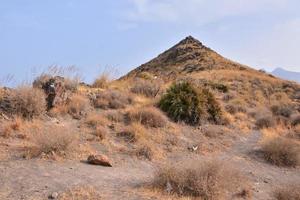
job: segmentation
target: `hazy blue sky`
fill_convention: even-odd
[[[290,70],[300,71],[300,0],[294,0],[141,0],[0,0],[0,78],[12,73],[15,77],[15,81],[31,79],[33,69],[39,69],[55,64],[64,66],[75,65],[80,69],[86,81],[90,81],[105,67],[115,67],[121,75],[154,57],[188,35],[192,35],[208,46],[225,56],[242,63],[258,68],[263,68],[270,70],[276,67],[283,67]]]

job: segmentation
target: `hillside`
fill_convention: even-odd
[[[118,80],[111,80],[107,74],[101,74],[92,85],[78,82],[77,77],[59,75],[50,71],[66,71],[59,69],[51,70],[38,76],[32,84],[19,86],[15,88],[0,88],[0,199],[9,200],[43,200],[47,199],[70,200],[126,199],[157,200],[163,199],[172,200],[206,199],[210,200],[253,199],[257,200],[274,199],[300,199],[300,85],[228,60],[190,36],[176,45],[149,62],[137,68]]]
[[[157,76],[171,79],[180,75],[188,74],[202,71],[217,70],[225,69],[236,70],[251,70],[248,67],[232,61],[223,57],[216,52],[209,48],[205,46],[199,41],[191,36],[188,36],[177,44],[171,48],[161,54],[152,60],[144,64],[130,72],[125,77],[139,76],[138,75],[143,72],[147,72]]]

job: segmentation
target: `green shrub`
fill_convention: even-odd
[[[175,121],[183,121],[189,124],[197,124],[200,120],[200,118],[204,112],[203,108],[205,103],[204,100],[195,87],[191,84],[187,82],[177,83],[172,85],[168,90],[166,94],[160,99],[159,104],[160,109],[167,113],[170,118]]]
[[[162,97],[160,100],[158,105],[160,109],[167,113],[170,118],[175,121],[182,121],[186,123],[191,125],[195,125],[199,123],[201,119],[206,119],[218,123],[222,115],[221,108],[219,104],[212,93],[207,89],[199,89],[195,87],[195,86],[188,82],[180,82],[172,85]]]

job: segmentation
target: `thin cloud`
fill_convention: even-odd
[[[127,14],[128,20],[139,22],[148,22],[181,23],[185,23],[189,22],[194,24],[201,25],[221,19],[225,17],[234,16],[253,14],[267,12],[279,11],[285,9],[291,0],[222,0],[224,1],[216,0],[188,0],[184,1],[180,0],[129,0],[131,7]]]

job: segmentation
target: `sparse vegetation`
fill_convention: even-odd
[[[161,168],[157,173],[153,184],[155,188],[156,187],[166,190],[170,193],[176,194],[180,196],[186,196],[199,197],[205,200],[211,200],[224,198],[227,194],[233,195],[239,193],[243,190],[245,190],[245,185],[241,184],[242,183],[246,184],[244,177],[240,175],[238,171],[219,161],[197,161],[193,160],[180,165],[178,164]],[[231,195],[226,197],[230,199]]]
[[[144,137],[146,130],[145,131],[144,127],[137,123],[136,123],[131,124],[131,125],[124,128],[117,133],[117,136],[124,139],[127,143],[128,142],[132,143],[138,141],[139,139]]]
[[[269,162],[276,165],[281,166],[287,166],[292,167],[296,166],[300,164],[300,145],[293,141],[294,140],[279,137],[271,140],[265,143],[262,147],[262,151],[265,159]]]
[[[137,157],[142,158],[144,158],[151,161],[153,157],[153,153],[152,149],[148,146],[141,146],[143,147],[139,147],[136,152]]]
[[[292,126],[295,126],[300,125],[300,114],[293,116],[291,122]]]
[[[92,113],[87,116],[85,120],[85,124],[92,128],[95,128],[99,126],[99,125],[103,126],[107,124],[108,122],[106,118],[102,115],[100,114]]]
[[[131,92],[136,94],[140,94],[145,96],[148,97],[153,97],[158,96],[156,95],[160,92],[161,86],[161,82],[160,80],[156,80],[140,79],[136,79],[133,83],[133,87],[131,88]]]
[[[289,118],[292,114],[293,110],[290,106],[286,105],[273,105],[272,107],[271,105],[271,110],[273,114],[277,116],[281,116]]]
[[[274,118],[270,115],[264,115],[266,116],[262,116],[257,119],[255,123],[256,127],[260,129],[266,128],[270,128],[270,127],[274,126],[275,122]]]
[[[105,73],[105,72],[103,73],[93,82],[92,87],[97,88],[101,88],[103,89],[108,88],[110,81],[111,83],[111,77],[110,79],[109,73]]]
[[[26,156],[31,157],[36,157],[44,155],[55,155],[64,156],[69,153],[72,149],[72,143],[73,143],[75,139],[75,135],[73,135],[70,131],[63,127],[55,125],[43,125],[43,126],[34,130],[33,129],[34,133],[31,138],[31,142],[32,142],[34,146],[28,151]]]
[[[97,126],[95,130],[92,131],[92,134],[101,140],[105,139],[105,138],[108,133],[107,129],[105,127],[101,126]]]
[[[64,192],[59,195],[58,200],[97,200],[102,199],[102,197],[98,189],[97,189],[93,187],[81,186],[83,187],[78,187],[72,188]]]
[[[280,188],[278,188],[273,192],[276,200],[300,200],[300,183],[294,183],[296,184],[285,185]]]
[[[156,108],[150,107],[145,107],[147,108],[143,108],[129,111],[126,115],[128,120],[130,123],[135,122],[141,123],[143,125],[147,127],[157,128],[164,127],[166,126],[167,122],[167,120],[163,113],[162,113],[158,110]]]
[[[11,90],[7,95],[0,98],[0,110],[1,110],[9,115],[17,115],[24,118],[29,119],[33,119],[31,118],[39,116],[42,114],[46,112],[46,105],[45,96],[43,92],[44,91],[27,86],[21,86],[14,90]]]
[[[127,104],[128,105],[133,103],[133,99],[132,95],[116,90],[108,90],[110,91],[106,91],[100,92],[97,94],[95,99],[93,99],[94,106],[95,108],[108,109],[116,109],[125,108]]]

